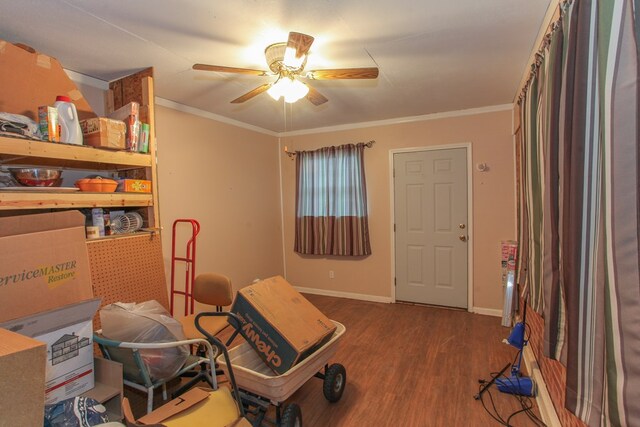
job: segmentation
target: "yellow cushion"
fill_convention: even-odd
[[[228,387],[220,387],[219,389],[211,392],[208,398],[181,412],[161,422],[168,427],[223,427],[228,425],[235,421],[239,416],[239,411]]]
[[[222,330],[228,325],[226,317],[222,316],[218,317],[212,316],[207,316],[200,319],[201,326],[209,333],[214,336]],[[184,332],[187,339],[207,338],[197,330],[194,323],[196,315],[195,314],[179,319],[183,326]]]

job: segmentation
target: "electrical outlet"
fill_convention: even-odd
[[[329,277],[330,279],[334,279],[335,275],[333,270],[330,270],[329,273]]]

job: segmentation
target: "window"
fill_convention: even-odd
[[[322,148],[318,150],[298,152],[296,162],[296,221],[294,250],[300,254],[358,256],[371,254],[368,226],[366,187],[364,168],[364,150],[367,144],[359,143],[339,146]]]

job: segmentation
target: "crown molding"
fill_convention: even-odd
[[[446,112],[434,113],[430,114],[356,123],[285,132],[276,132],[200,109],[156,96],[155,103],[164,107],[235,126],[271,136],[278,137],[286,137],[366,128],[424,121],[473,115],[509,110],[513,110],[513,104],[505,104]],[[69,70],[63,69],[72,81],[104,90],[109,90],[109,82]]]
[[[158,105],[201,117],[232,125],[249,130],[255,131],[264,134],[271,136],[278,137],[278,133],[256,126],[209,112],[196,108],[155,96],[155,104]]]
[[[403,117],[376,121],[364,122],[317,128],[297,131],[283,132],[277,135],[283,137],[322,133],[383,126],[440,119],[488,113],[509,110],[513,110],[513,104],[502,104],[498,105],[446,112],[428,114],[424,115]]]

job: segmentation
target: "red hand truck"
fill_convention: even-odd
[[[184,316],[193,314],[194,310],[194,301],[192,293],[193,285],[195,278],[196,250],[196,238],[200,230],[200,223],[194,219],[176,219],[173,224],[172,235],[171,277],[170,314],[174,316],[174,301],[176,295],[184,295]],[[176,256],[176,235],[178,225],[185,223],[191,225],[191,235],[186,244],[185,257]],[[178,261],[186,263],[184,290],[177,290],[175,284],[175,275],[176,263]]]

